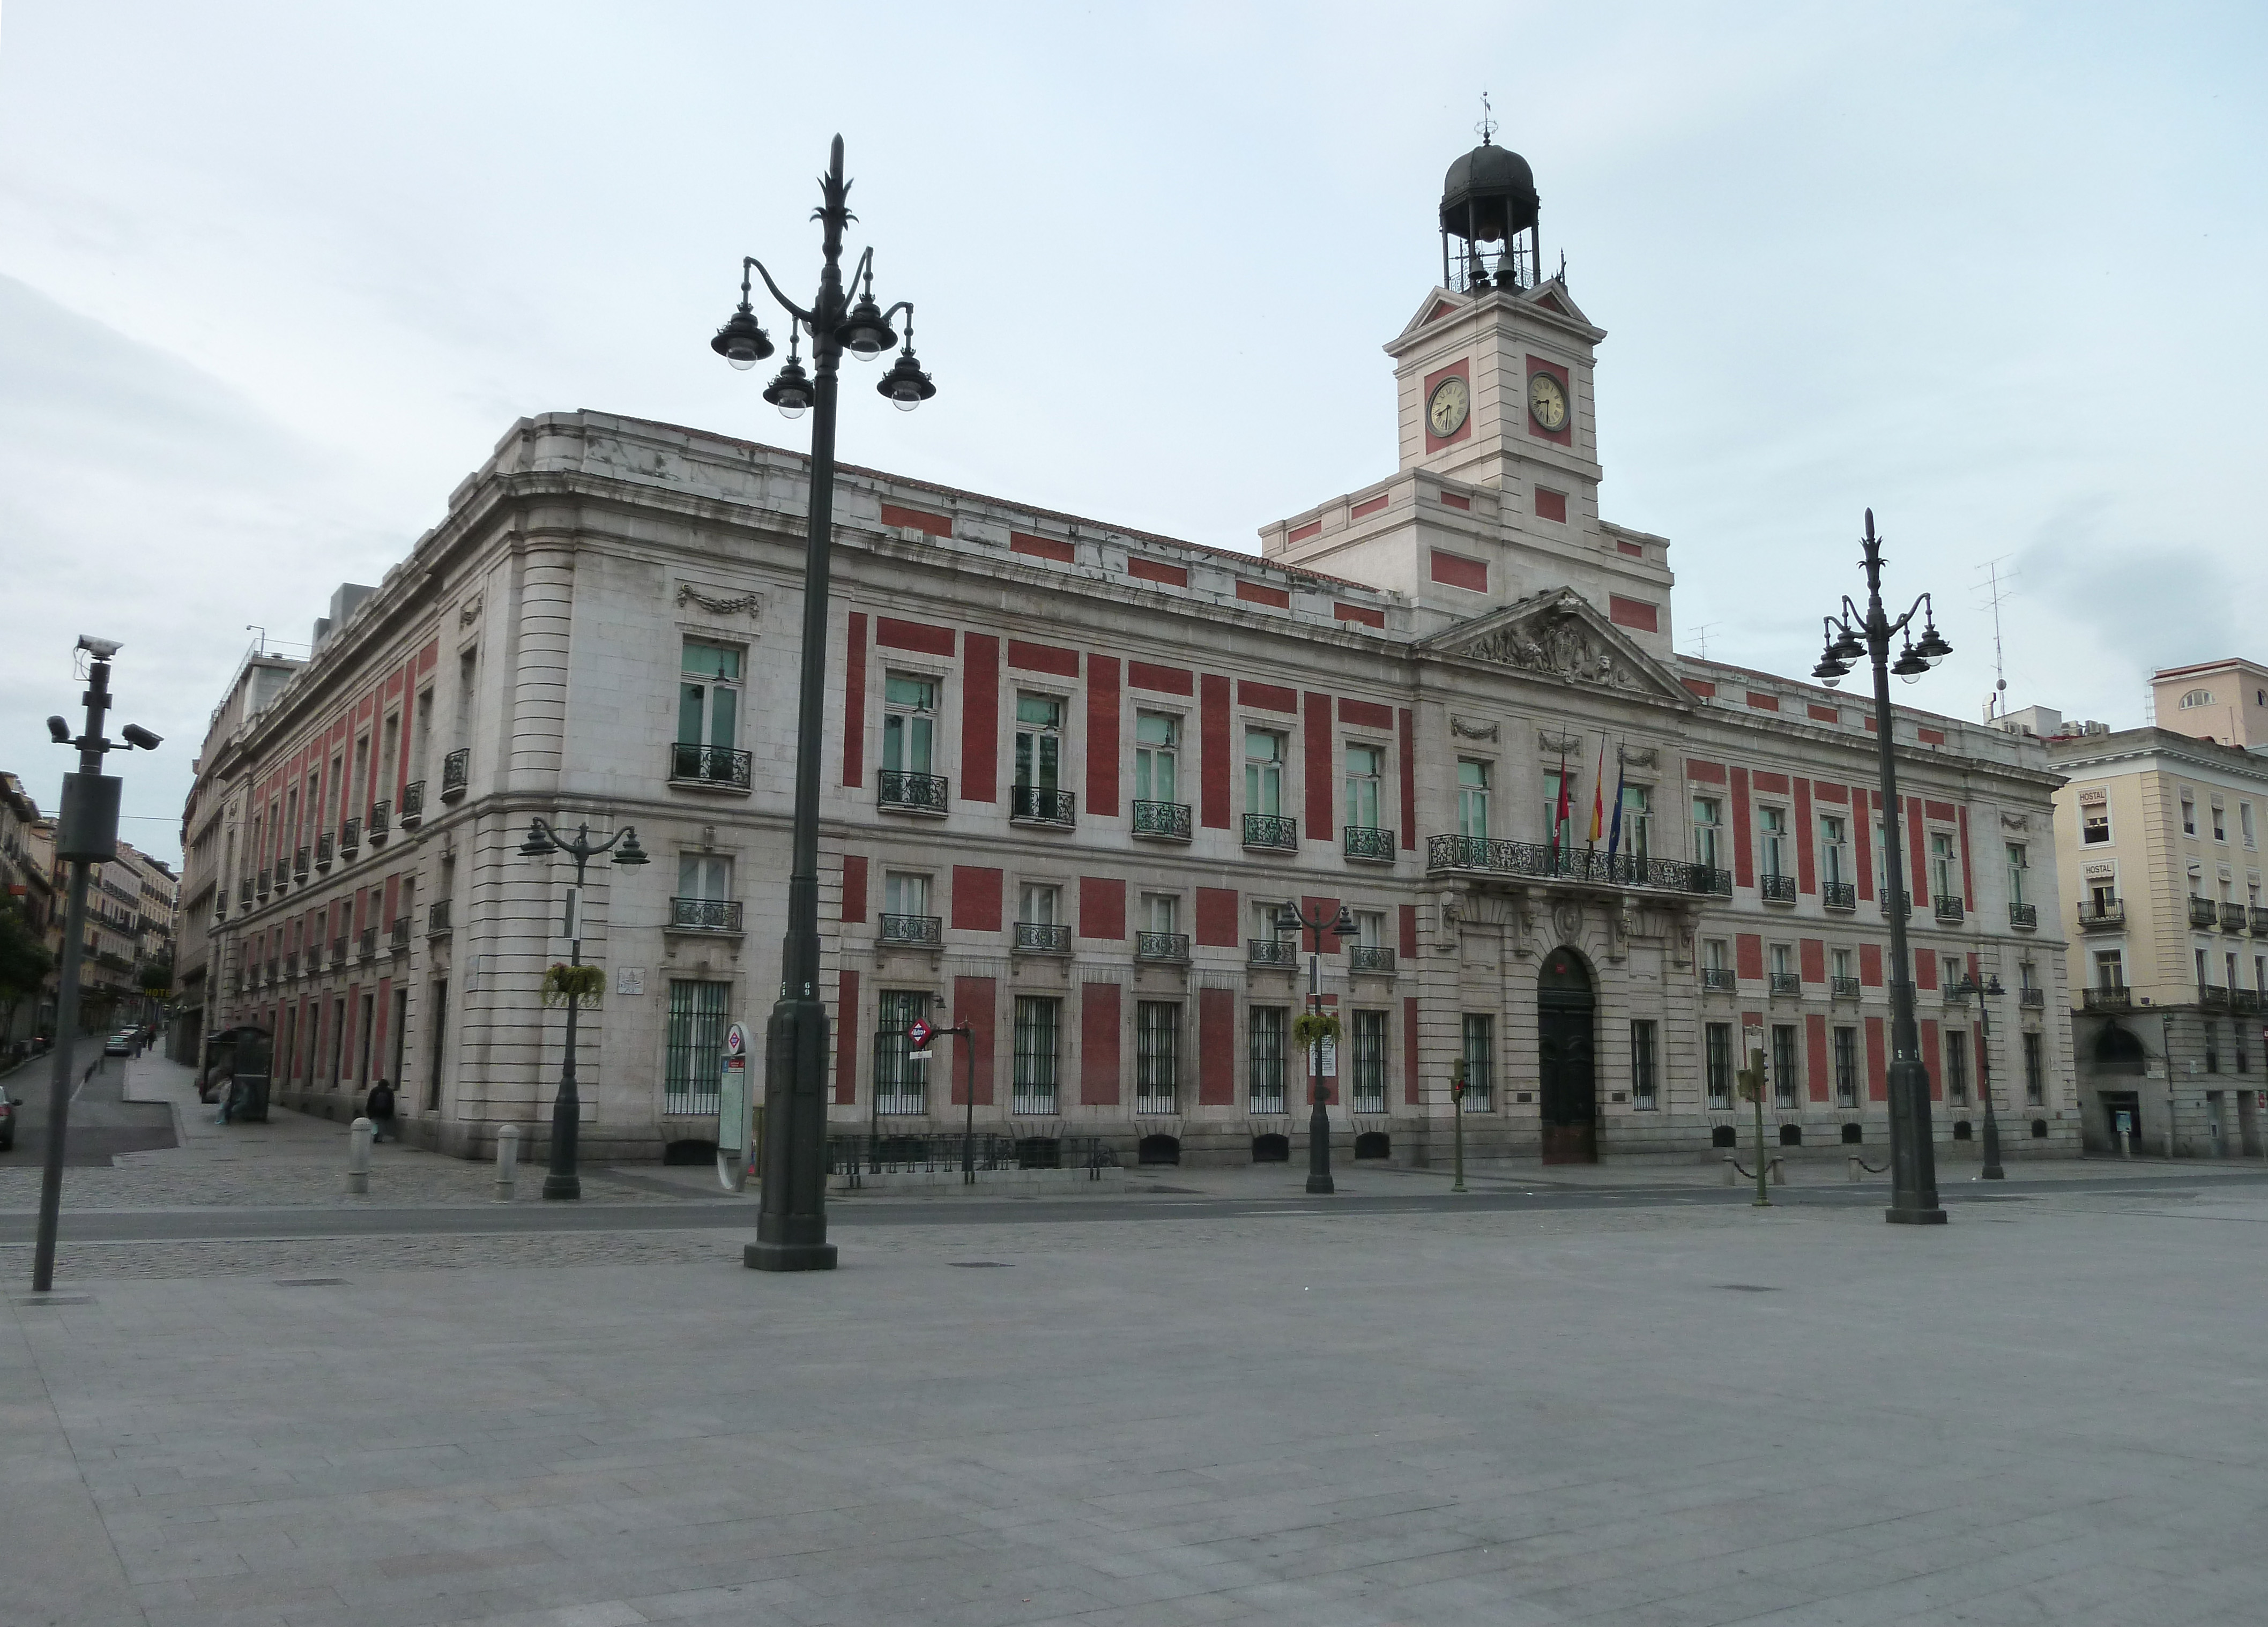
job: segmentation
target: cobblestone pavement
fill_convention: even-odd
[[[2258,1623],[2268,1573],[2256,1529],[2268,1470],[2260,1347],[2268,1196],[2238,1188],[2105,1212],[2094,1197],[1974,1207],[1947,1229],[1887,1227],[1870,1210],[1802,1207],[1248,1214],[1202,1219],[844,1229],[839,1272],[779,1277],[743,1270],[732,1237],[686,1233],[430,1240],[438,1254],[277,1254],[258,1276],[129,1280],[86,1250],[55,1303],[0,1303],[0,1530],[9,1544],[0,1621],[111,1627],[621,1627],[646,1622],[1139,1627],[1598,1623],[1627,1627]]]

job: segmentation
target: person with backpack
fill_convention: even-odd
[[[381,1077],[368,1092],[363,1113],[372,1122],[372,1143],[391,1139],[398,1141],[399,1137],[395,1132],[395,1094],[387,1080]]]

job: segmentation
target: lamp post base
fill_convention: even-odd
[[[1948,1217],[1942,1208],[1918,1209],[1905,1209],[1892,1207],[1885,1210],[1886,1221],[1892,1224],[1925,1226],[1947,1224]]]
[[[547,1174],[541,1191],[541,1197],[548,1200],[579,1200],[581,1194],[578,1176],[574,1174]]]
[[[744,1267],[755,1270],[786,1272],[836,1270],[837,1263],[837,1248],[833,1243],[775,1243],[758,1241],[744,1246]]]

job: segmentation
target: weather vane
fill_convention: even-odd
[[[1498,126],[1493,119],[1489,93],[1484,91],[1483,94],[1484,117],[1474,128],[1481,136],[1484,144],[1490,144],[1494,131]]]

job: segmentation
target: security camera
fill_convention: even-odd
[[[122,646],[121,642],[104,639],[83,634],[77,640],[77,647],[89,652],[95,659],[107,661],[111,659]]]
[[[129,746],[148,751],[154,751],[162,744],[161,739],[137,725],[126,725],[122,732]]]
[[[71,742],[72,738],[68,722],[59,715],[51,715],[47,722],[54,743],[67,744]]]

